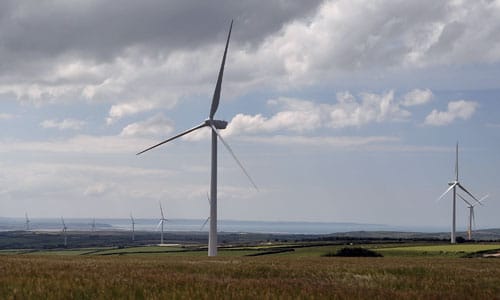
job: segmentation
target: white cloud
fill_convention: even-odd
[[[84,125],[85,127],[86,122],[84,121],[72,119],[63,119],[62,121],[52,120],[45,120],[39,124],[44,128],[55,128],[61,130],[79,130],[83,128]]]
[[[15,116],[11,114],[1,113],[0,114],[0,120],[9,120],[14,118]]]
[[[433,94],[431,90],[427,89],[424,90],[420,89],[414,89],[403,96],[403,101],[400,103],[404,106],[413,106],[422,105],[427,103],[431,101],[433,97]]]
[[[100,183],[96,183],[88,186],[84,192],[84,195],[87,196],[101,196],[112,189],[112,187],[108,184]]]
[[[358,127],[372,123],[390,122],[407,120],[411,115],[409,111],[402,109],[398,103],[394,100],[394,92],[390,91],[382,94],[366,93],[360,94],[360,100],[358,100],[351,94],[347,92],[337,94],[337,104],[315,103],[311,101],[287,98],[281,98],[268,101],[271,106],[276,106],[281,110],[271,117],[267,118],[259,114],[253,116],[249,115],[239,114],[234,117],[229,124],[227,130],[223,131],[224,135],[239,134],[249,134],[268,133],[282,131],[301,133],[308,131],[312,131],[323,128],[335,128]]]
[[[122,130],[120,135],[128,137],[141,136],[145,137],[158,136],[165,136],[169,134],[173,131],[173,122],[162,114],[158,114],[144,121],[140,122],[133,123],[128,125]]]
[[[397,121],[402,121],[408,119],[412,114],[408,111],[400,108],[398,103],[394,101],[394,91],[390,91],[384,94],[364,93],[361,94],[361,101],[358,102],[350,93],[344,93],[337,96],[338,102],[337,106],[330,112],[331,120],[330,125],[335,128],[340,128],[348,126],[359,126],[374,122]]]
[[[366,137],[350,136],[338,136],[334,137],[330,136],[296,136],[276,135],[274,136],[250,136],[237,138],[240,140],[258,143],[263,143],[277,145],[293,145],[316,146],[323,146],[337,148],[364,146],[371,144],[375,144],[400,141],[400,139],[396,137],[384,136],[370,136]]]
[[[478,106],[478,102],[470,101],[461,100],[457,101],[453,101],[448,103],[448,107],[447,111],[439,111],[435,109],[426,117],[424,124],[428,125],[437,126],[449,125],[450,124],[457,119],[467,120],[473,115],[476,110]]]
[[[36,148],[38,152],[60,153],[66,153],[79,154],[83,153],[102,154],[131,154],[135,153],[151,143],[151,140],[130,137],[112,136],[102,136],[78,135],[68,139],[41,141],[18,141],[14,140],[4,141],[0,141],[0,152],[14,152],[25,151],[29,152]]]
[[[127,116],[135,114],[141,112],[149,111],[155,108],[156,104],[149,101],[142,100],[142,101],[131,102],[127,103],[122,103],[114,105],[110,108],[108,115],[109,115],[106,121],[108,125],[121,118]]]

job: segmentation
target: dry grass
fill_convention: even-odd
[[[289,299],[312,298],[319,299],[334,298],[385,299],[401,298],[416,299],[500,299],[500,259],[421,258],[350,258],[242,257],[234,258],[228,257],[214,258],[182,256],[172,257],[162,255],[105,257],[53,256],[36,256],[2,255],[0,259],[0,299],[7,299],[249,299]]]

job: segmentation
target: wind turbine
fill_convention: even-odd
[[[257,189],[257,187],[252,179],[232,150],[219,133],[218,131],[227,128],[227,121],[213,119],[218,108],[220,99],[222,81],[227,52],[232,29],[233,21],[231,21],[230,27],[220,68],[215,89],[212,100],[209,116],[210,117],[200,124],[194,127],[165,140],[136,154],[138,155],[178,138],[201,128],[208,127],[211,129],[211,174],[210,197],[211,201],[210,210],[210,224],[208,250],[208,256],[217,256],[217,137],[222,142],[254,187]]]
[[[132,228],[132,241],[135,241],[135,221],[131,212],[130,216]]]
[[[161,201],[159,204],[160,206],[161,218],[157,226],[157,228],[161,226],[161,246],[164,242],[164,237],[163,239],[164,231],[164,223],[168,221],[164,216],[163,210],[162,208]]]
[[[66,248],[67,244],[67,228],[63,217],[61,217],[62,224],[63,226],[62,231],[64,238],[64,245]]]
[[[438,201],[442,199],[450,190],[453,190],[452,214],[452,225],[451,236],[450,240],[452,244],[456,243],[456,203],[457,187],[463,191],[467,194],[478,203],[481,202],[477,198],[468,191],[464,186],[460,184],[459,179],[458,152],[458,141],[456,147],[456,151],[455,172],[455,180],[448,183],[449,187],[438,199]]]
[[[30,229],[30,218],[29,220],[28,215],[26,211],[25,214],[25,223],[26,231],[29,231]]]
[[[465,199],[463,196],[457,193],[458,196],[466,203],[469,210],[469,216],[467,232],[468,236],[468,240],[472,240],[472,227],[473,223],[476,228],[475,219],[474,207],[479,204],[479,205],[483,205],[482,202],[490,195],[487,195],[481,198],[478,203],[473,204]]]
[[[94,232],[95,232],[96,228],[96,226],[95,217],[94,217],[91,224],[91,231]]]

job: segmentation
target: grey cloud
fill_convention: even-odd
[[[56,57],[62,55],[77,56],[93,60],[111,60],[128,48],[145,45],[160,52],[164,49],[181,48],[191,48],[213,43],[218,35],[225,35],[230,19],[234,18],[239,24],[238,34],[234,36],[235,40],[241,39],[247,43],[260,41],[270,33],[281,28],[284,23],[309,13],[318,5],[319,1],[232,1],[228,0],[212,1],[150,0],[140,1],[126,0],[118,2],[114,1],[4,1],[0,6],[0,23],[2,27],[0,34],[2,55],[10,55],[9,59],[13,61],[44,56]]]

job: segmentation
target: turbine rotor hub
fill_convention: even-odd
[[[223,120],[220,120],[208,119],[204,121],[207,126],[212,126],[212,125],[217,129],[226,129],[228,122]]]

